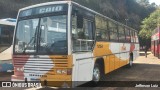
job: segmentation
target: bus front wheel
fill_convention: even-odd
[[[93,73],[93,82],[98,83],[100,80],[101,76],[101,72],[99,64],[95,64],[94,66]]]

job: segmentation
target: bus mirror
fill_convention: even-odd
[[[77,15],[77,28],[83,28],[83,16],[81,15]]]

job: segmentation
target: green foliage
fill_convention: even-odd
[[[141,29],[139,33],[140,41],[141,39],[140,44],[142,46],[147,46],[149,48],[151,44],[151,40],[152,32],[154,31],[158,24],[160,24],[160,9],[155,10],[153,13],[151,13],[149,17],[145,18],[142,22]]]
[[[150,39],[153,31],[157,26],[158,25],[158,21],[160,21],[160,9],[158,9],[152,13],[148,18],[146,18],[142,21],[141,30],[139,34],[140,37],[145,40],[146,39]]]

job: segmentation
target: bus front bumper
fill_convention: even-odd
[[[52,75],[52,78],[51,76],[47,78],[45,77],[46,78],[43,77],[37,80],[33,80],[33,77],[27,77],[25,78],[24,76],[20,76],[12,75],[11,77],[11,81],[16,82],[16,81],[20,82],[18,81],[23,82],[40,82],[42,86],[57,87],[72,87],[72,83],[71,80],[72,82],[71,75]]]

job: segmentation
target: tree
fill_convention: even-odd
[[[142,44],[146,45],[145,44],[147,43],[148,46],[148,43],[152,42],[150,41],[151,39],[152,33],[155,28],[156,30],[157,25],[160,24],[160,9],[158,9],[156,10],[152,13],[150,15],[148,18],[146,18],[142,21],[141,30],[139,34],[140,38],[146,42],[146,43],[142,43],[141,44],[142,47]]]
[[[146,6],[150,5],[149,2],[149,0],[140,0],[138,1],[141,5]]]

